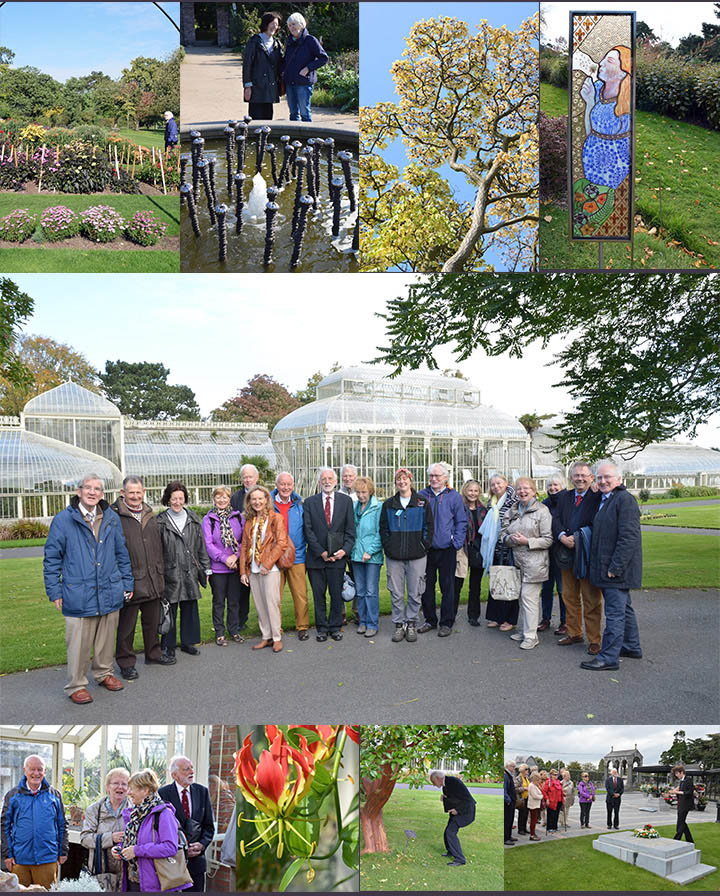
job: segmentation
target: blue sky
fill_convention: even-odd
[[[530,2],[452,2],[421,3],[405,2],[361,2],[360,7],[360,48],[361,52],[360,93],[360,105],[369,106],[381,101],[393,101],[398,99],[390,71],[392,64],[402,56],[406,39],[413,24],[423,19],[451,16],[476,26],[483,20],[496,27],[504,25],[515,30],[538,9],[538,4]],[[463,176],[444,166],[439,169],[455,189],[457,199],[472,202],[476,193]],[[383,151],[383,156],[402,170],[408,163],[406,151],[400,139]],[[486,253],[486,258],[502,270],[498,257],[492,253]]]
[[[100,71],[116,79],[132,59],[141,56],[163,58],[179,46],[179,33],[167,19],[151,2],[139,2],[7,2],[0,10],[0,45],[7,46],[15,53],[14,67],[33,66],[64,83],[68,78]],[[162,7],[179,25],[179,3],[163,3]]]

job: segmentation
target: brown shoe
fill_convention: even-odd
[[[577,643],[582,643],[584,640],[583,636],[572,636],[568,635],[557,641],[557,645],[564,646],[571,645]]]
[[[567,633],[567,627],[565,623],[561,623],[561,624],[558,628],[554,630],[554,634],[557,635],[561,635]]]
[[[537,629],[537,631],[541,632],[547,630],[550,626],[550,620],[542,620]]]
[[[106,676],[99,684],[104,687],[111,691],[118,691],[123,689],[124,687],[123,683],[117,678],[113,674]]]
[[[273,644],[272,648],[274,653],[280,652],[283,650],[283,646],[281,641],[274,641]]]
[[[86,688],[82,688],[70,694],[70,699],[76,704],[85,704],[93,702],[93,698],[89,692]]]
[[[598,655],[601,651],[601,645],[596,643],[591,643],[588,648],[587,652],[592,655]]]
[[[271,646],[273,644],[272,640],[262,640],[253,646],[252,649],[256,650]]]

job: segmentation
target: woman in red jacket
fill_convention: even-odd
[[[558,773],[557,769],[550,769],[550,778],[544,784],[542,788],[543,795],[545,799],[547,808],[547,821],[546,828],[548,833],[557,833],[558,818],[560,809],[563,804],[563,792],[562,785],[558,779]]]

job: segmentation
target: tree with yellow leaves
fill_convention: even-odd
[[[412,26],[402,58],[394,63],[391,70],[399,100],[360,109],[361,262],[364,271],[383,271],[393,267],[420,272],[492,271],[495,267],[484,258],[490,248],[502,257],[507,270],[535,270],[538,211],[538,15],[526,20],[517,31],[481,22],[474,35],[467,23],[451,17],[425,19]],[[473,204],[457,200],[447,179],[438,171],[444,164],[463,175],[476,194]],[[399,168],[383,159],[381,152],[399,137],[405,145],[410,162],[400,177]]]

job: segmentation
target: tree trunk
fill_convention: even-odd
[[[363,787],[366,799],[360,808],[360,820],[364,841],[362,853],[390,852],[383,819],[383,808],[390,797],[396,782],[396,777],[393,776],[389,764],[381,767],[381,777],[373,779],[367,777],[363,779]]]

